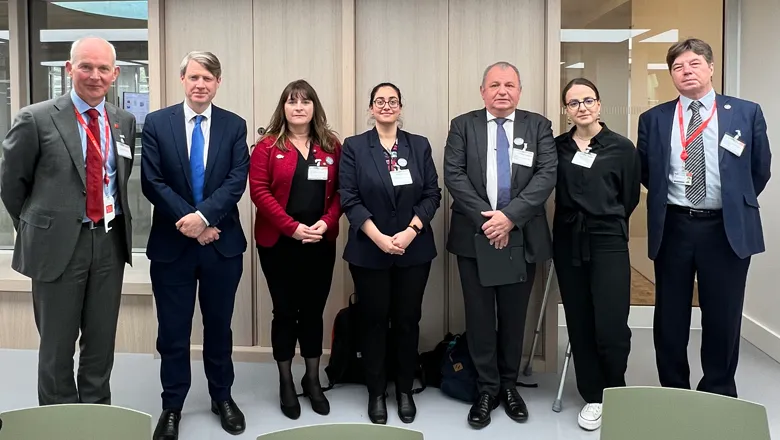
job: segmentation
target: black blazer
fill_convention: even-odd
[[[492,211],[486,188],[487,154],[487,114],[484,108],[457,117],[452,120],[445,148],[444,161],[444,180],[453,200],[447,250],[456,255],[475,259],[474,234],[480,231],[483,224],[487,219],[481,215],[481,211]],[[512,200],[502,211],[518,228],[523,230],[526,262],[541,264],[552,257],[551,237],[546,216],[545,205],[555,186],[557,173],[557,153],[550,121],[542,115],[522,110],[515,110],[514,138],[523,138],[528,145],[528,151],[534,151],[533,167],[529,168],[513,164],[511,196]]]
[[[350,224],[347,243],[343,255],[344,260],[357,266],[375,269],[386,269],[394,264],[401,267],[417,265],[429,262],[437,256],[433,232],[430,223],[440,205],[441,192],[429,142],[425,137],[398,130],[398,158],[408,160],[405,168],[410,171],[413,184],[394,187],[386,164],[384,152],[376,128],[344,140],[339,170],[339,178],[341,205]],[[413,240],[403,255],[385,254],[360,228],[369,217],[382,233],[391,236],[406,229],[416,214],[424,224],[423,232]]]

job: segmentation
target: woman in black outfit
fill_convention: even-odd
[[[372,423],[387,423],[385,393],[387,380],[385,366],[388,326],[391,321],[395,342],[395,360],[398,372],[394,378],[399,417],[403,423],[413,422],[417,410],[411,395],[418,352],[419,329],[422,301],[432,262],[437,253],[430,223],[440,204],[441,192],[429,142],[426,138],[403,131],[397,126],[402,107],[401,91],[393,84],[381,83],[372,90],[368,105],[377,127],[364,133],[347,138],[344,142],[339,175],[341,203],[350,225],[348,238],[343,257],[348,263],[355,287],[361,323],[362,349],[369,395],[368,414]]]
[[[640,200],[640,163],[636,149],[630,140],[612,131],[599,121],[600,97],[596,86],[585,78],[571,80],[562,93],[562,102],[575,127],[556,138],[559,159],[554,222],[554,259],[575,366],[578,389],[586,404],[579,414],[578,423],[583,429],[594,430],[600,427],[603,388],[624,386],[631,335],[627,322],[630,304],[631,269],[628,250],[628,219]]]

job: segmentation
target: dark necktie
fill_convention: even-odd
[[[687,199],[694,205],[700,204],[704,199],[706,195],[706,170],[704,144],[703,139],[704,134],[702,130],[696,138],[691,141],[687,148],[688,157],[685,161],[685,169],[692,174],[692,181],[691,185],[686,186],[685,194]],[[702,105],[699,101],[693,101],[688,108],[692,110],[692,114],[687,131],[686,138],[692,135],[703,123],[699,110]]]
[[[103,169],[104,167],[100,142],[101,142],[99,123],[99,113],[96,109],[92,108],[86,111],[89,121],[87,125],[98,145],[93,145],[87,136],[86,161],[86,184],[87,188],[86,215],[91,221],[96,222],[103,218]]]
[[[497,127],[496,148],[497,184],[497,198],[496,209],[500,210],[509,204],[511,195],[511,167],[509,155],[509,142],[503,124],[508,120],[504,118],[496,118]]]

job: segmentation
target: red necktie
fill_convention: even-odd
[[[87,190],[86,211],[87,217],[94,222],[97,222],[103,218],[103,163],[101,152],[97,151],[102,147],[100,145],[94,146],[88,137],[87,141],[86,158],[86,186]],[[95,140],[99,143],[101,139],[98,118],[100,113],[95,109],[86,110],[89,120],[87,125]]]

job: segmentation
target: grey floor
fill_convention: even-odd
[[[193,362],[193,385],[186,404],[181,427],[181,440],[255,439],[258,434],[297,426],[333,422],[368,422],[366,411],[366,394],[363,388],[356,386],[342,386],[328,393],[332,409],[331,415],[323,417],[312,412],[307,401],[302,400],[303,415],[295,422],[281,415],[278,405],[276,368],[271,364],[237,364],[233,396],[247,416],[248,428],[245,434],[234,438],[221,430],[217,418],[209,412],[209,401],[201,362]],[[402,425],[395,413],[394,400],[389,399],[390,424],[409,427],[423,432],[427,440],[508,438],[543,439],[598,439],[598,433],[587,433],[577,428],[576,417],[582,404],[574,380],[574,370],[570,369],[565,387],[562,413],[550,411],[557,387],[557,377],[553,374],[536,375],[533,379],[541,385],[535,389],[519,389],[529,407],[530,420],[522,425],[512,422],[500,409],[494,412],[492,425],[480,431],[471,430],[466,423],[468,405],[446,398],[438,389],[430,389],[417,396],[418,418],[412,425]],[[159,413],[159,362],[149,355],[118,355],[112,381],[113,403],[152,414],[155,424]],[[780,365],[743,339],[737,381],[741,398],[763,404],[767,407],[773,437],[780,437]],[[0,411],[37,405],[36,374],[37,353],[32,351],[0,350]],[[645,329],[633,330],[632,350],[626,381],[631,385],[657,385],[651,330]],[[702,376],[698,359],[700,333],[693,330],[689,349],[693,384]],[[566,343],[565,334],[562,330],[559,340],[561,359]],[[302,373],[302,366],[298,366],[297,377]]]

